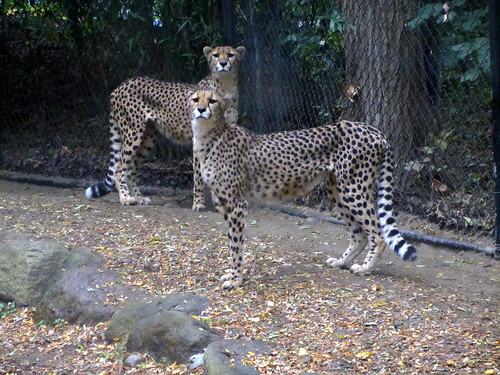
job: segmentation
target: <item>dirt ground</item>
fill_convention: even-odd
[[[240,289],[223,291],[219,279],[228,265],[225,226],[221,215],[214,212],[197,213],[190,210],[191,197],[188,191],[171,191],[152,197],[153,206],[125,207],[119,205],[116,192],[98,200],[85,200],[83,189],[65,189],[0,181],[0,232],[25,235],[33,239],[53,239],[70,246],[86,247],[104,256],[108,268],[121,272],[124,282],[158,295],[174,292],[195,293],[207,296],[214,304],[201,318],[226,339],[246,338],[273,342],[273,352],[266,356],[249,356],[246,363],[265,374],[360,374],[500,374],[500,272],[500,262],[480,253],[454,251],[417,243],[418,259],[412,263],[405,263],[394,254],[386,252],[371,276],[356,276],[347,271],[325,267],[325,260],[331,256],[339,257],[349,242],[344,227],[313,219],[302,219],[260,207],[251,207],[247,220],[246,258],[247,266],[246,280]],[[106,322],[90,327],[79,327],[61,323],[55,327],[33,322],[33,308],[21,308],[6,315],[0,322],[0,374],[162,374],[203,373],[200,368],[190,371],[183,365],[156,363],[150,358],[139,369],[127,369],[121,365],[127,354],[123,343],[108,344],[103,338]],[[455,233],[445,233],[426,222],[406,215],[399,215],[399,226],[403,229],[466,240]],[[474,237],[476,244],[493,247],[493,239]]]

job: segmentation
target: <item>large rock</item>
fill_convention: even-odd
[[[127,351],[132,352],[147,352],[156,359],[163,359],[170,363],[187,363],[192,355],[202,353],[209,344],[219,339],[215,332],[206,324],[188,314],[198,315],[210,305],[210,301],[206,298],[199,296],[183,294],[174,294],[164,297],[156,297],[151,301],[132,304],[116,312],[113,316],[106,332],[106,339],[111,342],[117,339],[127,340]]]
[[[205,351],[205,375],[258,375],[260,372],[249,366],[244,365],[240,360],[247,358],[250,352],[255,355],[264,354],[268,354],[273,344],[268,342],[248,340],[220,340],[210,344]]]
[[[104,321],[108,321],[115,312],[126,304],[147,298],[147,294],[141,290],[121,283],[122,277],[114,271],[99,269],[94,265],[86,265],[72,258],[65,265],[65,270],[59,278],[51,284],[41,301],[36,306],[35,319],[51,324],[58,319],[62,319],[72,324],[93,324]],[[78,267],[79,263],[83,265]]]
[[[51,241],[31,241],[0,234],[0,301],[15,301],[17,306],[36,306],[35,319],[50,324],[59,319],[74,323],[89,324],[107,320],[126,302],[135,302],[147,297],[146,293],[133,287],[121,284],[122,278],[117,272],[101,269],[105,259],[85,248],[69,248],[59,243]]]
[[[0,244],[0,300],[7,301],[15,301],[18,306],[24,306],[33,305],[40,301],[44,294],[48,286],[49,281],[60,270],[71,255],[71,251],[63,245],[59,243],[50,241],[37,241],[31,242],[27,240],[18,240],[14,241],[10,241]]]

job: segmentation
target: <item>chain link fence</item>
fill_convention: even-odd
[[[62,5],[24,2],[2,6],[0,52],[2,60],[0,71],[0,145],[3,170],[98,181],[105,176],[108,160],[108,95],[122,81],[132,76],[147,75],[163,80],[195,82],[208,73],[202,52],[203,45],[238,44],[247,49],[240,79],[240,108],[242,124],[259,133],[317,126],[343,119],[369,122],[381,128],[391,140],[398,158],[398,207],[454,228],[486,232],[493,231],[494,215],[490,62],[487,0],[459,0],[447,2],[382,0],[338,1],[316,0],[209,1],[204,3],[178,0],[164,1],[66,2]],[[147,184],[183,186],[191,182],[190,149],[161,142],[154,158],[144,167],[143,176]],[[309,205],[323,205],[320,189],[308,198]]]

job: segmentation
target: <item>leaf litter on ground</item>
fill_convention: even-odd
[[[89,247],[106,259],[106,267],[123,275],[123,282],[159,295],[170,293],[197,293],[212,299],[213,305],[197,318],[208,323],[222,338],[261,340],[275,343],[268,355],[250,354],[242,361],[264,374],[300,374],[307,371],[325,375],[337,371],[347,374],[371,373],[384,374],[436,374],[445,373],[498,374],[500,358],[498,300],[488,297],[488,290],[478,296],[467,290],[468,285],[457,284],[454,288],[441,286],[447,275],[461,270],[452,268],[463,263],[451,262],[445,271],[437,272],[433,264],[423,261],[408,269],[391,254],[386,254],[379,267],[384,269],[367,277],[353,276],[347,271],[315,266],[323,257],[339,255],[346,240],[343,228],[332,229],[320,223],[309,223],[297,232],[297,224],[285,215],[259,209],[251,214],[246,244],[247,256],[246,280],[241,288],[228,291],[222,289],[219,279],[227,267],[227,248],[224,224],[217,213],[195,213],[186,208],[164,210],[161,206],[139,207],[122,207],[114,200],[88,201],[80,197],[79,191],[65,190],[64,195],[47,188],[44,194],[30,194],[31,189],[0,192],[0,204],[5,212],[1,230],[31,234],[33,238],[57,240],[69,246]],[[123,363],[128,354],[124,342],[107,343],[104,338],[107,322],[85,327],[63,324],[53,327],[33,321],[33,308],[21,308],[0,320],[0,373],[41,374],[84,373],[101,374],[202,374],[201,367],[190,371],[186,365],[157,362],[146,356],[146,362],[136,369],[124,368]],[[481,269],[495,279],[498,266]],[[415,277],[415,271],[424,272],[428,280]],[[156,264],[153,272],[144,265]],[[485,261],[478,256],[476,263]]]

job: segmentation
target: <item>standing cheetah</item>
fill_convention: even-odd
[[[238,119],[238,89],[237,81],[239,66],[245,52],[245,47],[220,46],[215,48],[204,47],[203,51],[212,72],[196,85],[164,82],[144,77],[133,78],[126,81],[113,91],[110,98],[111,107],[110,120],[110,140],[111,148],[109,169],[104,180],[86,189],[86,198],[98,198],[112,191],[115,184],[118,191],[120,203],[124,205],[150,204],[150,199],[141,195],[137,181],[137,171],[153,148],[159,131],[171,141],[180,144],[190,144],[192,140],[189,106],[185,103],[190,90],[207,89],[232,96],[232,102],[226,107],[225,118],[230,123],[236,123]],[[204,210],[204,190],[199,169],[199,163],[195,155],[193,159],[194,179],[194,193],[193,210]]]
[[[236,288],[243,282],[243,242],[244,222],[247,206],[246,196],[261,199],[289,199],[308,192],[323,178],[327,178],[329,196],[337,205],[351,233],[350,245],[339,259],[330,258],[326,261],[328,265],[342,267],[350,265],[350,270],[356,274],[366,274],[370,272],[386,246],[397,253],[404,260],[416,260],[416,249],[404,240],[397,228],[393,212],[393,154],[387,141],[379,130],[367,124],[344,121],[316,128],[263,135],[257,135],[240,126],[228,125],[223,116],[227,104],[223,98],[215,92],[202,90],[194,93],[189,99],[191,104],[194,152],[199,160],[203,179],[220,201],[228,229],[231,269],[222,279],[224,288]],[[370,247],[362,265],[351,264],[368,242]]]

